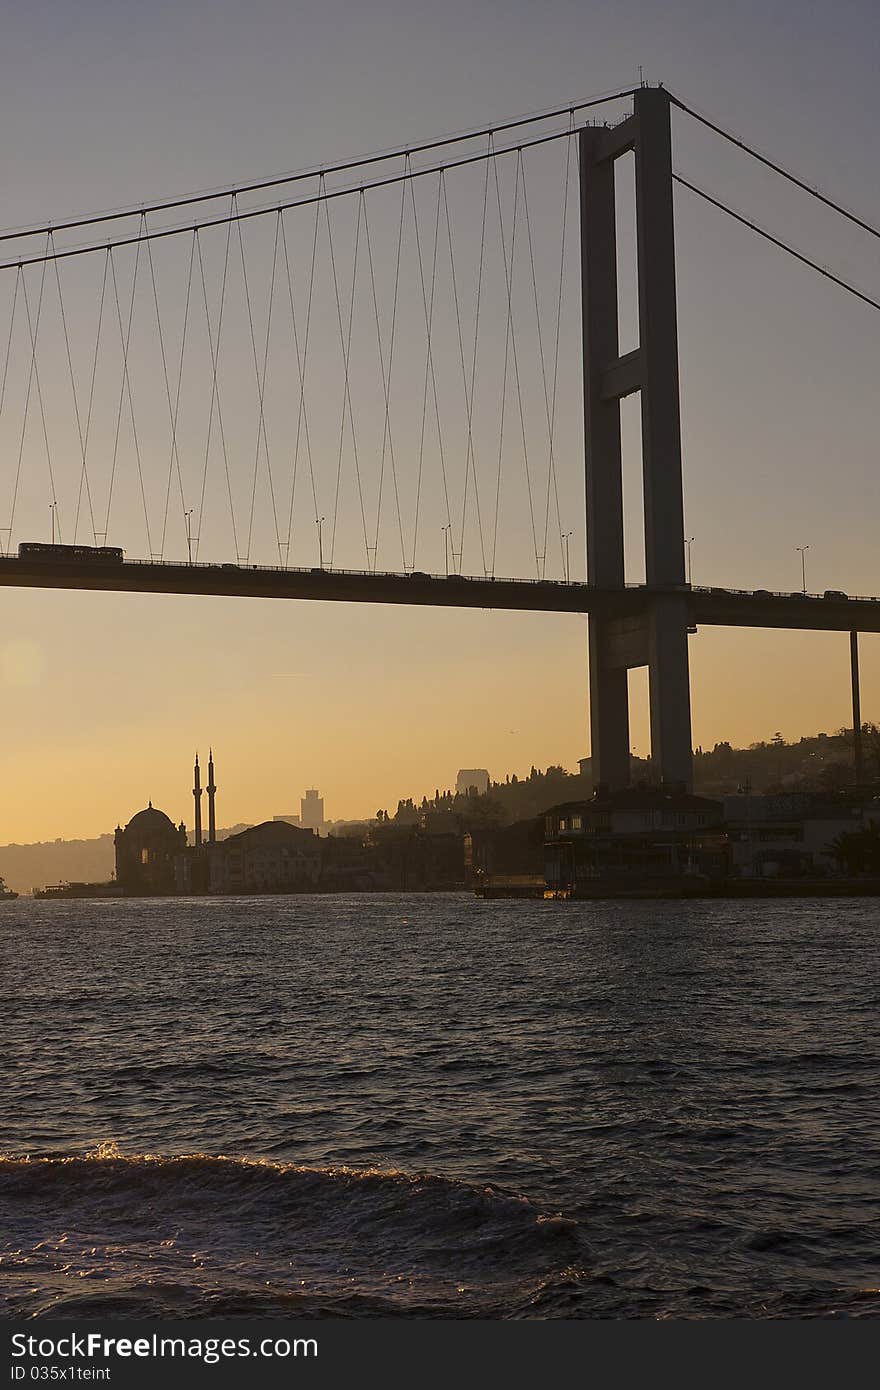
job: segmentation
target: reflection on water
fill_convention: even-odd
[[[856,1315],[880,1313],[880,1254],[872,1234],[877,1217],[878,909],[870,900],[701,903],[503,903],[453,895],[4,904],[0,919],[4,1076],[0,1105],[0,1306],[5,1312],[188,1316],[238,1312],[305,1315],[578,1316]]]

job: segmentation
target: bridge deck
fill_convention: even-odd
[[[617,616],[638,616],[655,591],[635,584],[609,591],[580,583],[330,570],[138,561],[106,562],[0,557],[0,586],[106,591],[275,598],[577,613],[598,611]],[[842,597],[694,588],[688,589],[692,622],[697,625],[880,632],[880,598]]]

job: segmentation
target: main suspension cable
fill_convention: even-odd
[[[486,159],[485,151],[445,163],[417,168],[375,179],[327,191],[321,177],[319,193],[279,204],[275,203],[238,211],[224,216],[181,223],[110,240],[105,239],[39,255],[19,257],[0,263],[0,271],[14,269],[48,260],[79,256],[105,250],[109,244],[115,249],[149,240],[157,240],[190,232],[194,229],[202,230],[248,220],[357,194],[364,194],[372,189],[392,186],[403,182],[478,163]],[[497,151],[497,155],[509,154],[569,137],[566,130],[525,140]]]
[[[700,113],[670,93],[670,99],[674,105],[691,117],[783,178],[842,216],[855,225],[875,238],[880,239],[880,230],[867,222],[819,190]]]
[[[876,309],[880,309],[880,302],[874,299],[782,240],[692,183],[676,172],[672,176],[675,181],[713,206],[793,257],[863,302]]]
[[[415,155],[534,124],[630,97],[634,92],[634,88],[626,88],[481,128],[451,134],[414,145],[405,145],[328,165],[323,165],[263,179],[246,184],[229,185],[220,189],[204,190],[174,198],[142,203],[135,206],[72,218],[51,224],[0,231],[0,242],[56,233],[133,217],[142,217],[158,212],[169,211],[192,205],[288,185],[318,176],[325,177],[398,158],[411,158]]]

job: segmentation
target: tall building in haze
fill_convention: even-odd
[[[317,789],[308,789],[301,801],[301,824],[303,828],[320,832],[324,824],[324,802]]]
[[[467,795],[474,790],[479,796],[488,794],[490,780],[488,769],[462,769],[458,771],[456,782],[456,793],[460,795]]]

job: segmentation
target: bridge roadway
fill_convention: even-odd
[[[660,591],[637,585],[602,590],[582,583],[393,573],[129,560],[111,563],[88,560],[20,558],[0,555],[0,586],[198,595],[277,598],[576,613],[602,612],[607,617],[638,617],[655,593],[670,592],[688,594],[690,619],[694,625],[880,632],[880,598],[809,595],[694,587]]]

